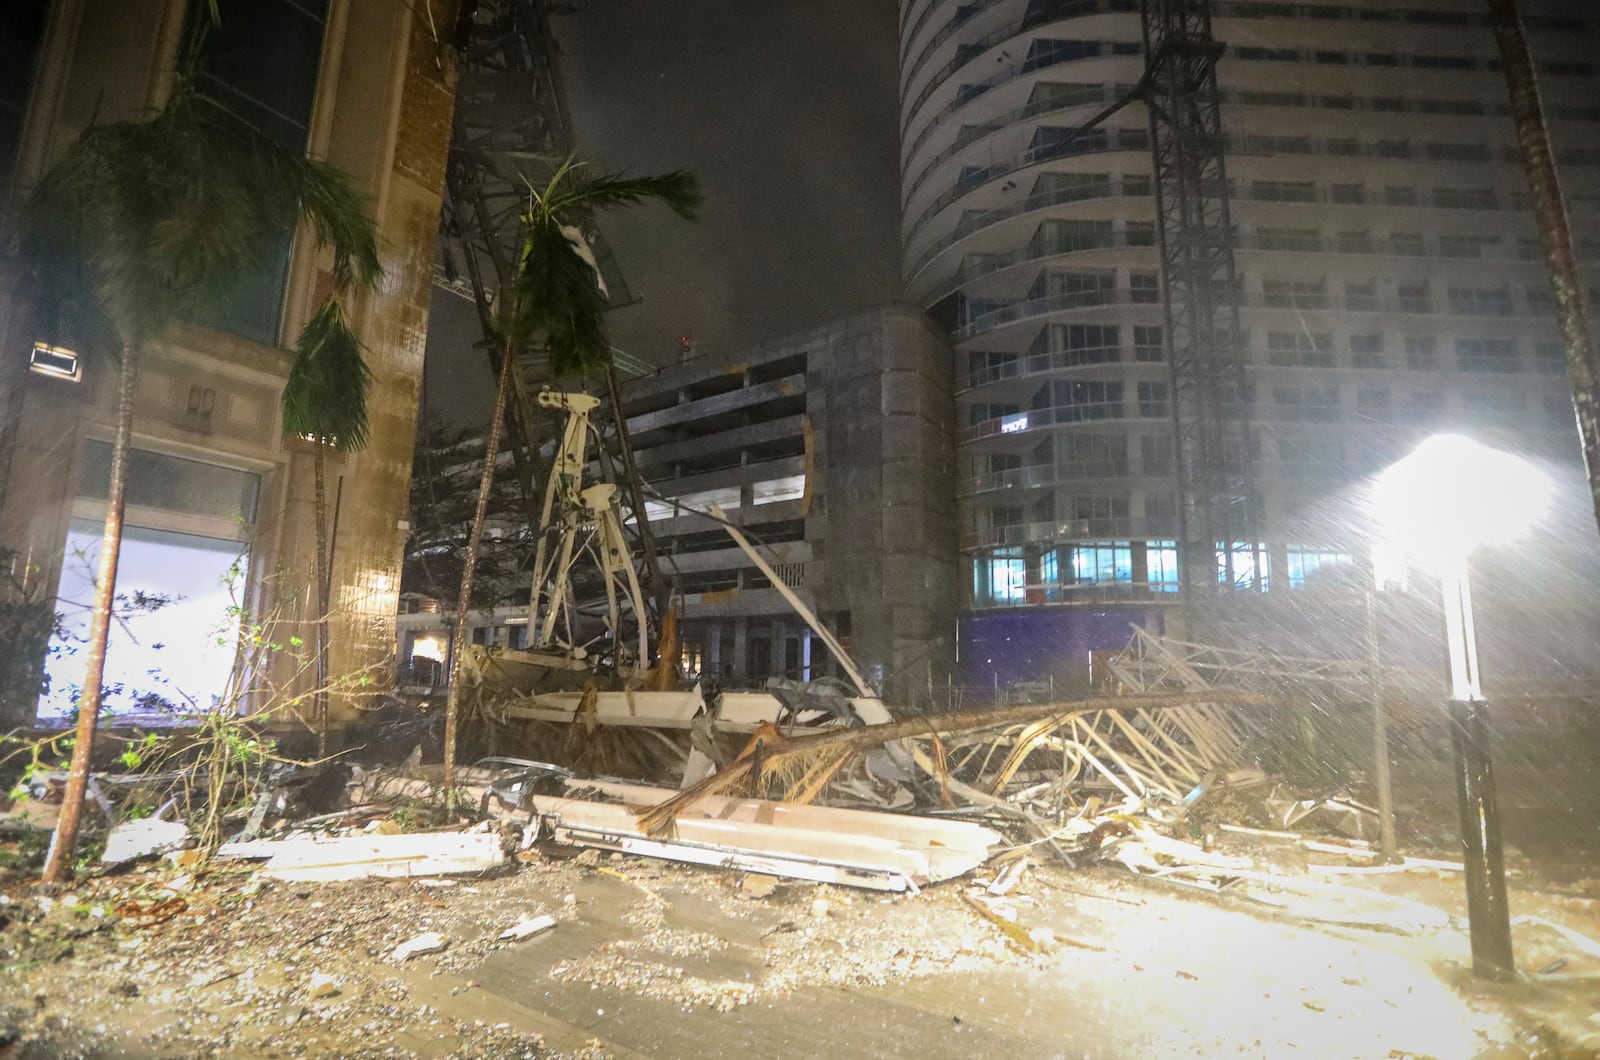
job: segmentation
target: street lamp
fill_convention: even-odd
[[[1450,686],[1449,711],[1462,833],[1473,968],[1479,977],[1507,980],[1515,977],[1500,837],[1491,764],[1487,705],[1481,687],[1467,559],[1479,545],[1509,542],[1528,530],[1548,508],[1552,484],[1546,475],[1526,461],[1463,436],[1447,434],[1432,437],[1380,474],[1374,492],[1375,509],[1389,544],[1434,569],[1442,586]]]

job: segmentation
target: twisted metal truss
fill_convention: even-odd
[[[1230,588],[1262,589],[1261,562],[1240,329],[1238,293],[1215,65],[1224,48],[1212,38],[1209,0],[1141,0],[1146,72],[1141,87],[1149,114],[1157,215],[1157,242],[1164,286],[1165,338],[1169,366],[1179,508],[1180,578],[1186,601],[1194,606]]]
[[[547,177],[553,166],[573,151],[574,135],[559,71],[559,51],[551,29],[547,0],[463,0],[452,38],[459,57],[459,78],[441,224],[440,255],[435,276],[437,286],[475,302],[484,337],[481,344],[495,372],[500,371],[502,350],[496,338],[495,301],[513,277],[529,182]],[[523,352],[512,366],[513,388],[507,411],[507,439],[516,465],[529,520],[537,526],[539,498],[534,469],[541,467],[540,450],[549,439],[548,425],[539,415],[539,392],[552,381],[544,355]],[[601,474],[618,483],[624,523],[643,559],[645,581],[662,584],[636,475],[613,476],[607,469],[617,463],[631,471],[631,455],[618,411],[615,370],[608,370],[604,384],[611,414],[595,424],[602,436]],[[613,309],[636,301],[605,242],[596,230],[585,233],[596,256]],[[617,351],[614,365],[635,375],[647,367]]]

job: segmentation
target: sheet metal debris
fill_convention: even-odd
[[[283,880],[325,882],[375,877],[400,878],[482,873],[506,864],[507,856],[503,840],[496,832],[445,832],[389,835],[379,834],[331,837],[310,837],[225,844],[216,852],[219,858],[267,859],[264,874]]]
[[[566,781],[561,795],[531,795],[528,806],[557,842],[697,864],[737,868],[758,874],[890,891],[905,891],[964,874],[983,863],[1005,840],[989,828],[968,822],[762,800],[707,796],[676,817],[671,835],[651,836],[640,823],[637,812],[676,796],[672,789],[573,778]]]

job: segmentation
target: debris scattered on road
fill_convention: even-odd
[[[501,933],[496,937],[502,941],[521,941],[554,927],[557,923],[553,916],[542,915],[524,919]]]
[[[414,936],[397,946],[391,953],[391,959],[397,963],[407,961],[414,957],[439,952],[447,948],[450,941],[438,932],[426,932]]]

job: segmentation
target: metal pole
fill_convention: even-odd
[[[1389,751],[1381,658],[1381,642],[1377,608],[1377,594],[1370,590],[1365,594],[1366,610],[1366,633],[1374,728],[1374,775],[1380,822],[1380,853],[1385,864],[1397,861]]]
[[[1490,751],[1489,718],[1478,675],[1476,644],[1466,560],[1464,556],[1446,566],[1441,575],[1451,678],[1451,695],[1448,706],[1455,767],[1467,892],[1470,936],[1474,975],[1505,982],[1516,978],[1501,842]]]

